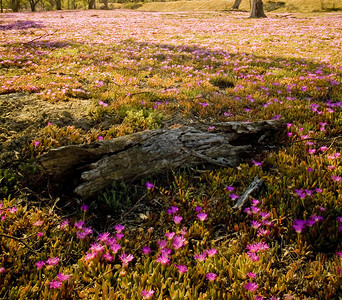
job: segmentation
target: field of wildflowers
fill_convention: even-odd
[[[1,101],[13,95],[29,97],[35,103],[55,110],[76,104],[81,115],[78,119],[70,118],[70,124],[54,122],[46,110],[40,115],[33,132],[15,131],[15,107],[0,117],[2,152],[10,151],[14,154],[10,163],[0,163],[0,299],[312,299],[342,299],[342,167],[341,158],[342,134],[342,57],[341,52],[342,14],[335,14],[279,17],[270,13],[267,19],[253,20],[248,18],[248,13],[153,13],[119,10],[114,11],[76,11],[0,14],[0,87]],[[232,169],[207,166],[177,170],[138,182],[115,184],[92,201],[85,203],[69,195],[70,186],[61,186],[49,181],[35,161],[37,157],[49,149],[61,146],[109,139],[143,130],[177,126],[191,122],[208,123],[208,130],[215,130],[210,124],[220,121],[247,121],[282,118],[288,125],[279,148]],[[241,212],[232,209],[236,201],[256,175],[266,182],[262,189]],[[2,129],[14,123],[10,134]]]

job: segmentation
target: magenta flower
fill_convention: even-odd
[[[217,250],[213,248],[211,249],[207,249],[206,252],[209,257],[212,257],[216,255],[217,254]]]
[[[97,252],[87,252],[84,259],[87,261],[90,260],[94,259],[97,255]]]
[[[111,244],[110,248],[114,254],[118,252],[121,248],[122,247],[118,244],[116,243],[112,243],[114,244]]]
[[[107,251],[106,253],[102,255],[102,257],[103,259],[108,261],[111,262],[113,261],[114,257]]]
[[[173,217],[173,219],[176,224],[180,224],[180,223],[183,219],[183,217],[177,215]]]
[[[184,265],[175,265],[176,269],[177,267],[179,271],[181,273],[186,273],[188,270],[188,268]]]
[[[164,265],[169,264],[170,262],[170,260],[167,254],[166,253],[162,253],[157,257],[156,262],[162,263],[160,264]]]
[[[7,211],[10,213],[16,213],[17,212],[17,208],[15,207],[10,207],[12,208],[8,208]]]
[[[214,281],[216,279],[217,275],[218,274],[212,273],[207,273],[206,276],[205,276],[208,281]]]
[[[239,196],[237,194],[233,193],[229,195],[232,200],[235,200],[239,198]]]
[[[144,246],[142,249],[142,253],[146,255],[150,253],[151,252],[151,248],[147,246]]]
[[[4,267],[0,267],[0,274],[2,274],[6,272],[6,269]]]
[[[166,232],[165,235],[166,236],[168,240],[172,240],[175,235],[175,232]]]
[[[61,287],[62,286],[62,282],[58,280],[54,280],[50,282],[49,283],[50,289],[57,289]]]
[[[262,166],[262,163],[260,162],[258,162],[254,160],[252,160],[252,163],[257,166]],[[280,117],[280,116],[279,115],[279,117]]]
[[[118,224],[114,226],[114,230],[115,229],[117,233],[119,233],[123,231],[125,227],[123,225],[119,224]]]
[[[262,224],[266,226],[272,226],[275,224],[271,221],[265,220],[262,220]]]
[[[124,236],[124,234],[120,233],[116,233],[116,235],[115,235],[117,239],[117,240],[121,240]]]
[[[67,219],[61,223],[60,226],[61,229],[65,229],[69,224],[69,220]]]
[[[127,266],[129,262],[131,262],[134,258],[135,257],[131,254],[129,254],[127,255],[124,251],[120,256],[119,254],[119,258],[123,264],[124,265],[126,265]]]
[[[37,221],[31,225],[35,226],[39,226],[43,225],[44,222],[40,220]]]
[[[341,258],[342,258],[342,252],[336,252],[337,255]]]
[[[88,205],[84,204],[81,206],[81,210],[86,211],[88,210]]]
[[[41,269],[45,264],[45,262],[43,261],[39,261],[34,264],[36,265],[37,269]]]
[[[61,260],[57,257],[53,257],[55,258],[49,258],[46,262],[47,265],[49,265],[53,266],[57,264],[59,264],[57,263]]]
[[[90,251],[95,252],[103,252],[105,248],[103,245],[96,243],[92,244],[91,243]]]
[[[257,221],[253,220],[252,219],[251,224],[252,228],[257,229],[261,226],[261,223]]]
[[[43,232],[38,232],[37,235],[38,238],[42,237],[44,235]]]
[[[197,218],[201,221],[205,221],[207,218],[207,214],[205,213],[199,213],[198,215],[197,213]]]
[[[304,220],[299,219],[295,219],[293,225],[293,227],[297,233],[301,233],[302,231],[305,227],[306,221]]]
[[[149,182],[146,182],[145,185],[148,190],[152,190],[154,188],[154,184]]]
[[[334,181],[335,181],[339,182],[342,181],[342,177],[341,176],[337,176],[333,175],[332,177],[331,175],[331,179]]]
[[[194,255],[194,257],[197,261],[202,262],[206,260],[207,259],[206,255],[207,257],[207,253],[205,252],[201,252],[199,253]]]
[[[252,261],[259,261],[259,259],[260,259],[258,255],[254,252],[249,251],[248,253],[247,251],[247,254]]]
[[[226,187],[227,191],[232,192],[235,188],[232,186],[228,186]]]
[[[155,291],[151,289],[149,290],[144,289],[141,293],[141,294],[143,297],[143,299],[148,299],[152,297],[155,292]]]
[[[167,245],[167,241],[163,240],[158,240],[157,243],[160,249],[162,249],[166,247]]]
[[[255,278],[256,276],[256,274],[252,272],[250,272],[246,274],[251,278]]]
[[[58,274],[57,275],[57,279],[62,282],[68,280],[69,280],[70,276],[71,275],[60,273]]]
[[[258,285],[256,283],[252,282],[249,282],[245,284],[244,287],[246,289],[249,291],[253,292],[254,291],[258,288]]]
[[[40,143],[39,141],[34,141],[33,143],[35,147],[38,147]]]
[[[341,223],[342,223],[342,217],[337,217],[337,221]]]
[[[102,136],[98,136],[98,140],[100,141],[104,140],[104,137]]]
[[[202,207],[200,206],[196,206],[195,211],[198,213],[202,211]]]
[[[77,229],[82,229],[82,228],[85,223],[85,221],[83,220],[81,220],[79,221],[75,223],[74,222],[74,227],[79,228]]]
[[[171,206],[168,210],[167,208],[167,213],[171,215],[175,213],[179,210],[179,208],[174,206]]]
[[[110,236],[110,233],[108,232],[103,232],[105,233],[100,233],[97,239],[98,241],[103,242],[107,242]]]
[[[180,249],[181,247],[185,245],[186,239],[182,236],[175,236],[173,241],[172,244],[173,248],[176,250]]]

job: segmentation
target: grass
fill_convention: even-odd
[[[342,19],[339,14],[299,15],[295,18],[279,18],[275,13],[262,20],[250,20],[247,13],[153,13],[117,10],[111,11],[48,12],[8,14],[1,18],[0,43],[0,94],[25,93],[38,103],[58,106],[67,103],[86,103],[82,121],[71,119],[68,124],[50,122],[36,128],[34,135],[23,137],[14,135],[13,142],[2,145],[3,151],[15,148],[17,158],[1,166],[0,240],[0,297],[10,299],[340,299],[342,282],[341,129],[342,60],[340,50]],[[117,183],[91,201],[84,203],[70,194],[72,182],[63,186],[49,180],[36,162],[37,157],[52,148],[109,139],[148,129],[165,128],[192,122],[212,123],[226,121],[251,121],[282,118],[288,125],[279,149],[261,155],[234,168],[219,168],[209,165],[173,171],[130,183]],[[232,209],[237,197],[243,193],[256,175],[264,180],[264,186],[242,212]],[[10,124],[15,118],[10,111],[1,121]]]

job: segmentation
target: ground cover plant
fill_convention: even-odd
[[[271,14],[264,20],[250,20],[247,13],[152,13],[119,11],[76,11],[5,14],[0,16],[0,101],[1,113],[0,218],[0,298],[10,299],[341,299],[342,295],[342,177],[341,152],[342,60],[341,56],[342,16],[338,14],[298,17],[290,15],[281,18]],[[54,147],[106,140],[144,130],[179,126],[193,122],[208,124],[208,130],[215,130],[214,122],[283,119],[288,124],[279,148],[233,168],[222,168],[208,165],[174,171],[131,183],[118,182],[88,203],[72,197],[69,184],[62,186],[47,179],[35,158]],[[264,186],[242,211],[233,210],[234,204],[256,175],[264,180]]]

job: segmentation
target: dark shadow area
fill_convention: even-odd
[[[0,29],[1,31],[14,30],[23,30],[33,28],[43,28],[45,27],[42,22],[39,22],[27,20],[20,20],[4,25],[0,25]]]

